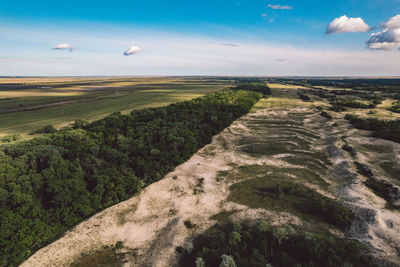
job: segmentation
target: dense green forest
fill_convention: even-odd
[[[256,266],[265,267],[272,266],[276,267],[301,266],[324,266],[328,267],[345,266],[376,266],[368,255],[368,249],[359,242],[341,239],[330,235],[300,231],[295,229],[289,225],[272,227],[262,220],[255,224],[247,223],[240,224],[236,223],[230,223],[226,225],[217,225],[208,230],[205,234],[198,236],[194,241],[193,249],[189,250],[180,250],[182,254],[180,266],[212,267],[225,266],[255,267]]]
[[[210,142],[213,136],[231,124],[234,120],[248,112],[251,108],[263,95],[257,92],[252,92],[252,86],[245,85],[246,90],[225,90],[203,97],[162,107],[134,111],[129,115],[113,114],[101,120],[88,124],[77,121],[73,128],[67,128],[27,141],[0,146],[0,266],[12,266],[18,264],[38,249],[53,240],[75,224],[103,209],[126,199],[141,190],[144,186],[160,179],[166,174],[185,161],[199,149]],[[260,91],[258,86],[254,91]]]
[[[266,83],[262,82],[250,81],[243,81],[236,85],[237,86],[231,89],[236,90],[248,90],[256,92],[258,92],[264,95],[268,95],[271,94],[271,91],[269,87]]]
[[[349,114],[344,117],[354,126],[359,129],[372,131],[374,137],[376,137],[394,141],[400,143],[400,120],[394,120],[388,121],[370,118],[366,119],[360,118]]]

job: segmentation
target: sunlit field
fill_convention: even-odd
[[[154,77],[150,78],[75,78],[30,78],[18,79],[14,78],[0,79],[0,136],[11,134],[24,134],[46,125],[52,125],[57,128],[65,126],[77,119],[83,119],[89,121],[100,119],[114,112],[128,113],[134,109],[164,106],[176,102],[192,99],[233,85],[233,79],[195,78],[175,78]]]

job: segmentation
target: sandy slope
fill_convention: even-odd
[[[21,266],[69,266],[83,255],[103,250],[107,246],[112,246],[121,240],[123,245],[117,251],[124,255],[125,266],[174,266],[179,254],[174,250],[179,245],[190,249],[192,236],[208,228],[216,222],[209,218],[223,211],[237,211],[231,218],[235,219],[252,218],[263,218],[274,224],[290,223],[299,225],[304,223],[300,218],[284,212],[280,213],[261,209],[253,209],[227,201],[229,194],[229,188],[236,180],[220,173],[226,171],[233,173],[241,166],[268,166],[276,168],[292,168],[305,169],[311,166],[301,162],[294,164],[286,160],[289,156],[312,157],[317,153],[323,154],[332,164],[320,160],[312,164],[324,166],[317,173],[328,184],[330,190],[322,189],[315,183],[302,181],[327,196],[341,198],[358,214],[349,235],[370,245],[376,255],[399,263],[396,248],[400,247],[400,212],[384,209],[385,201],[377,197],[361,183],[364,178],[356,174],[352,158],[340,148],[346,138],[353,143],[362,142],[372,143],[378,140],[363,136],[363,132],[352,130],[347,123],[338,118],[340,127],[333,127],[332,123],[318,115],[315,110],[303,108],[292,109],[276,108],[263,110],[243,116],[220,134],[213,138],[213,142],[202,149],[190,159],[160,181],[149,186],[138,195],[126,201],[105,210],[78,225],[58,240],[34,254]],[[379,141],[390,147],[389,153],[400,152],[400,144],[387,141]],[[188,219],[197,226],[190,230],[183,224]],[[361,151],[356,157],[368,157],[368,151]],[[272,151],[278,147],[279,151],[264,154],[259,151]],[[298,180],[304,179],[295,175],[292,178]],[[382,175],[382,179],[391,179]]]

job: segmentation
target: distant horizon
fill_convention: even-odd
[[[316,79],[323,78],[361,78],[384,79],[400,79],[400,75],[398,76],[376,76],[372,75],[358,76],[302,76],[280,75],[273,76],[265,75],[77,75],[57,76],[45,75],[41,75],[35,76],[27,75],[25,76],[0,76],[0,78],[100,78],[110,78],[114,77],[125,78],[155,77],[201,77],[208,77],[225,78],[223,77],[232,78],[239,78],[243,77],[254,78],[291,78],[295,79],[299,78],[318,78]]]

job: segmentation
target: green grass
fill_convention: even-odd
[[[0,102],[0,110],[5,110],[32,107],[67,101],[72,102],[67,104],[26,111],[21,111],[9,113],[0,113],[0,136],[11,134],[24,134],[42,127],[46,125],[52,125],[55,127],[62,127],[67,125],[76,119],[81,119],[92,121],[100,119],[114,112],[120,111],[124,114],[128,113],[132,110],[153,107],[165,106],[172,103],[191,99],[208,94],[219,89],[232,86],[232,82],[228,80],[202,79],[167,79],[162,80],[154,78],[149,78],[145,79],[141,79],[139,85],[135,79],[127,79],[123,84],[119,81],[106,87],[95,88],[77,87],[73,82],[68,89],[68,83],[64,84],[63,88],[44,89],[36,90],[37,95],[33,96],[19,96],[23,90],[13,89],[16,95],[11,95],[9,99],[2,99]],[[44,90],[51,90],[54,95],[48,96]],[[90,83],[90,86],[98,86],[95,81]],[[32,92],[33,88],[25,90]],[[102,82],[100,86],[105,86]]]
[[[231,192],[228,200],[245,205],[251,208],[260,208],[277,211],[287,211],[311,222],[324,222],[343,230],[347,228],[350,224],[353,216],[350,210],[345,207],[338,201],[330,199],[303,185],[290,181],[290,178],[277,174],[273,174],[266,176],[242,181],[231,186]]]

